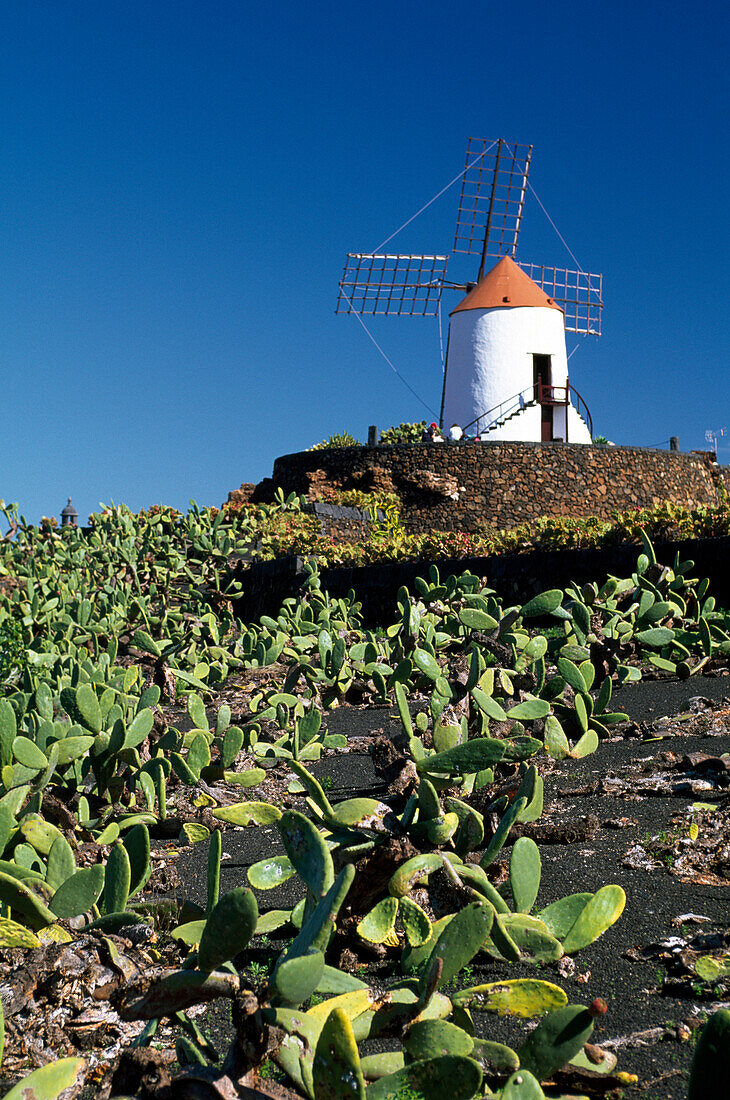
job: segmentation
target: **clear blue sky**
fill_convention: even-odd
[[[705,447],[705,429],[729,427],[728,338],[730,15],[726,0],[522,3],[332,2],[259,4],[214,0],[5,0],[0,13],[0,173],[2,448],[0,498],[18,501],[29,520],[60,512],[69,494],[82,517],[111,499],[136,509],[154,504],[220,503],[232,487],[270,474],[274,458],[346,429],[363,440],[371,422],[382,427],[427,415],[375,350],[354,318],[333,314],[346,251],[370,251],[460,171],[468,135],[535,144],[530,181],[583,267],[604,274],[604,337],[584,340],[571,361],[571,378],[592,408],[596,430],[620,443],[651,445],[678,434],[682,449]],[[436,320],[386,318],[371,327],[397,368],[432,409],[440,407],[441,361]],[[458,191],[454,187],[388,246],[403,252],[446,252],[451,246]],[[572,267],[570,259],[531,196],[527,202],[518,258]]]

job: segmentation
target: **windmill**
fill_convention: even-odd
[[[467,292],[451,312],[441,407],[441,427],[454,423],[484,439],[503,440],[591,442],[592,424],[587,407],[568,380],[565,332],[601,335],[602,275],[514,260],[527,192],[532,146],[468,138],[452,252],[481,257],[475,283],[451,283],[446,276],[449,255],[348,254],[335,312],[361,315],[434,316],[439,313],[443,290]]]

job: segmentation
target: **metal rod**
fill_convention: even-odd
[[[518,205],[518,210],[515,224],[514,235],[510,254],[514,256],[516,249],[523,211],[526,191],[527,181],[533,146],[530,144],[525,161],[525,168],[522,177],[522,183]]]
[[[501,137],[498,141],[493,179],[483,245],[481,259],[477,281],[480,282],[484,275],[485,264],[494,206],[503,140]]]

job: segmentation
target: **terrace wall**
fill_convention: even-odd
[[[603,583],[608,575],[629,576],[635,568],[640,545],[622,544],[598,549],[539,551],[437,562],[440,578],[468,571],[485,578],[507,605],[522,604],[546,588],[563,588],[572,581],[581,584],[591,581]],[[363,606],[365,626],[372,627],[391,622],[395,612],[398,589],[404,584],[413,594],[416,576],[429,577],[428,562],[396,562],[358,567],[341,567],[321,570],[321,585],[333,598],[345,597],[351,588]],[[261,614],[277,615],[284,597],[301,595],[307,575],[301,557],[292,556],[239,568],[237,575],[243,586],[243,593],[236,603],[236,612],[245,621],[256,621]],[[726,567],[730,550],[730,536],[707,539],[655,543],[658,562],[671,566],[678,552],[681,560],[692,559],[696,565],[691,575],[710,578],[710,591],[720,607],[730,606],[730,573]]]
[[[397,492],[402,501],[401,521],[411,530],[474,530],[484,524],[508,528],[543,515],[594,515],[607,520],[613,511],[652,505],[668,500],[691,507],[718,503],[730,486],[730,467],[719,467],[708,452],[687,453],[628,447],[550,443],[500,442],[412,444],[318,450],[277,457],[271,482],[288,493],[293,491],[312,499],[325,499],[336,490],[359,489],[365,491]]]

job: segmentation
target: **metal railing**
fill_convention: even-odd
[[[464,432],[486,417],[492,417],[485,428],[480,430],[480,434],[485,434],[499,425],[516,412],[535,404],[546,406],[567,406],[572,405],[587,425],[592,439],[593,433],[592,416],[585,401],[577,390],[571,385],[555,387],[540,382],[523,390],[476,417],[468,424],[464,426]]]
[[[529,387],[480,414],[462,428],[465,432],[479,421],[487,417],[493,417],[483,431],[488,431],[500,421],[505,419],[528,404],[534,403],[534,386]],[[526,393],[530,395],[529,399],[525,398]]]

